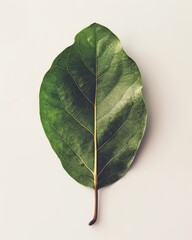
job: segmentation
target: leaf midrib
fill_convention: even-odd
[[[95,28],[95,74],[95,92],[94,109],[94,188],[97,189],[98,182],[97,165],[98,165],[97,152],[98,151],[97,148],[97,74],[98,68],[97,70],[98,65],[97,60],[98,62],[97,55],[97,42],[96,25]]]

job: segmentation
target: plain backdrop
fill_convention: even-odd
[[[65,239],[102,240],[106,239],[115,240],[192,240],[192,234],[192,93],[192,0],[99,0],[95,1],[87,0],[0,0],[0,138],[0,240],[61,240]],[[58,158],[50,146],[41,126],[39,115],[38,98],[39,90],[42,79],[54,59],[59,53],[73,42],[75,34],[93,22],[103,24],[112,30],[120,39],[125,50],[137,63],[142,74],[144,87],[144,93],[149,115],[147,130],[142,145],[133,165],[125,177],[114,184],[100,190],[100,202],[98,223],[91,227],[87,225],[93,214],[93,191],[75,182],[63,169]]]

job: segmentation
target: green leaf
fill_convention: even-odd
[[[52,147],[61,161],[64,168],[75,180],[84,185],[90,187],[95,188],[95,195],[97,200],[97,189],[113,183],[122,177],[127,171],[133,161],[145,131],[147,116],[145,104],[142,95],[142,85],[141,76],[138,68],[134,61],[125,53],[118,38],[108,29],[101,25],[94,23],[80,32],[76,35],[74,44],[64,50],[54,61],[51,67],[44,77],[40,91],[40,114],[43,127]]]

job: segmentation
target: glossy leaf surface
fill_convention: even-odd
[[[125,174],[133,161],[145,131],[147,115],[145,106],[142,95],[142,84],[140,72],[136,64],[123,50],[119,40],[110,30],[101,25],[94,23],[76,35],[74,44],[64,50],[54,61],[51,67],[44,77],[40,91],[40,110],[41,120],[46,134],[50,142],[52,147],[60,159],[63,166],[68,173],[78,182],[86,186],[100,188],[115,182]]]

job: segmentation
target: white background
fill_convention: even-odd
[[[65,239],[102,240],[192,240],[192,233],[192,111],[192,0],[111,0],[107,1],[75,0],[0,0],[0,148],[0,240],[61,240]],[[39,89],[43,76],[50,66],[53,60],[64,48],[73,43],[73,39],[76,33],[93,22],[97,22],[108,27],[121,39],[124,49],[137,63],[142,73],[144,86],[144,94],[148,109],[149,117],[147,131],[140,150],[132,167],[125,177],[109,187],[103,188],[100,192],[100,205],[98,223],[91,227],[87,225],[93,214],[93,190],[84,187],[76,182],[65,172],[47,140],[42,128],[39,117],[38,98]]]

